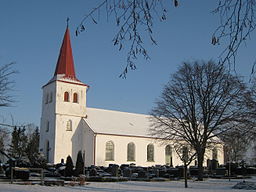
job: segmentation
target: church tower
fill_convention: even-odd
[[[64,160],[68,155],[75,156],[78,150],[83,150],[83,138],[74,139],[75,134],[82,138],[84,136],[76,131],[81,129],[82,118],[86,117],[86,93],[88,86],[77,79],[75,72],[74,64],[71,45],[69,28],[67,26],[60,51],[54,75],[52,79],[47,84],[42,87],[43,91],[42,110],[40,128],[40,150],[45,156],[50,163],[59,163],[63,157]]]

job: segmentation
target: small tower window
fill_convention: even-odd
[[[45,104],[47,104],[48,103],[49,95],[47,92],[45,99]]]
[[[64,100],[65,102],[69,102],[69,94],[70,93],[66,92],[64,94]]]
[[[68,122],[67,120],[66,130],[68,131],[72,131],[72,121],[70,119]]]
[[[51,103],[53,99],[53,95],[51,91],[49,99],[49,103]]]
[[[46,123],[46,132],[48,132],[50,127],[50,124],[48,120]]]
[[[73,95],[73,103],[78,103],[78,95],[79,94],[75,93]]]

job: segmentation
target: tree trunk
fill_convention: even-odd
[[[198,179],[199,181],[203,181],[203,164],[204,154],[199,154],[197,155],[198,163]]]
[[[187,172],[187,165],[188,164],[184,163],[184,177],[185,183],[185,187],[186,189],[188,187],[187,178],[188,180],[187,175],[188,175]]]

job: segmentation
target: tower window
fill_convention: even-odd
[[[48,120],[46,123],[46,132],[48,132],[50,127],[50,124]]]
[[[49,95],[47,92],[45,99],[45,104],[47,104],[48,103]]]
[[[67,120],[66,130],[68,131],[72,131],[72,121],[70,119],[68,122]]]
[[[51,91],[50,94],[49,103],[51,103],[53,99],[53,95]]]
[[[64,94],[64,100],[65,102],[69,102],[69,94],[70,93],[66,92]]]
[[[78,103],[78,95],[79,94],[75,93],[73,95],[73,103]]]

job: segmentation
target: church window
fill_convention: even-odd
[[[50,122],[48,120],[46,123],[46,132],[48,132],[50,127]]]
[[[147,147],[147,161],[152,162],[154,161],[154,145],[152,144],[148,144]]]
[[[106,149],[105,156],[106,154],[105,160],[108,161],[113,161],[114,159],[114,143],[112,141],[108,141],[106,144]]]
[[[165,161],[166,165],[171,166],[172,166],[172,147],[169,145],[168,144],[165,148]]]
[[[135,145],[132,141],[131,143],[128,143],[127,148],[127,161],[135,161]]]
[[[53,99],[53,95],[51,91],[49,99],[49,103],[51,103]]]
[[[68,122],[67,120],[66,130],[68,131],[72,131],[72,121],[70,119]]]
[[[47,104],[48,103],[49,95],[47,92],[45,99],[45,104]]]
[[[78,103],[78,95],[79,94],[75,93],[73,95],[73,103]]]
[[[64,100],[65,102],[69,102],[69,94],[70,93],[66,92],[64,94]]]
[[[212,159],[217,160],[218,160],[218,152],[216,147],[214,147],[214,149],[212,151]]]

